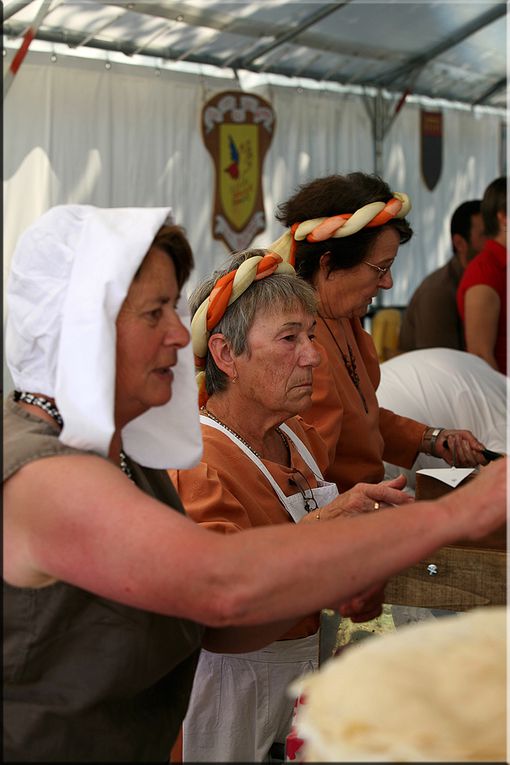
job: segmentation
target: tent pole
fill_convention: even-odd
[[[48,14],[50,5],[53,0],[43,0],[34,20],[27,29],[24,35],[22,44],[13,59],[4,77],[4,101],[11,86],[15,76],[23,61],[30,45],[38,30],[43,20]]]

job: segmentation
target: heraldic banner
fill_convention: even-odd
[[[425,184],[430,191],[434,189],[440,177],[442,169],[443,141],[443,116],[441,112],[433,112],[421,110],[421,166],[422,174]]]
[[[257,234],[265,229],[266,225],[263,200],[262,181],[262,168],[264,157],[271,144],[276,121],[272,106],[259,96],[238,91],[228,91],[217,94],[204,105],[202,112],[202,134],[205,145],[212,157],[215,169],[215,189],[212,228],[213,239],[224,241],[229,251],[246,249]]]

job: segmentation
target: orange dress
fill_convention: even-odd
[[[384,478],[383,460],[409,468],[415,460],[426,425],[379,407],[375,393],[380,380],[379,364],[371,336],[364,330],[359,319],[325,319],[318,317],[316,334],[322,362],[313,372],[312,407],[303,413],[303,418],[316,428],[328,446],[329,454],[329,466],[324,474],[326,479],[336,483],[340,492],[345,491],[360,481],[374,483]],[[358,387],[354,384],[342,357],[341,350],[345,354],[347,363],[353,366],[348,353],[351,346],[355,369],[352,374],[359,377]]]
[[[249,528],[293,522],[271,485],[248,456],[223,433],[207,425],[201,425],[204,447],[202,460],[196,467],[186,470],[170,470],[169,474],[188,515],[197,522],[212,530],[222,533],[235,533]],[[296,468],[305,476],[311,488],[317,487],[316,478],[289,438],[291,457],[291,468],[266,460],[262,461],[286,496],[294,495],[298,489],[288,481],[296,476]],[[303,422],[299,416],[285,422],[312,453],[323,473],[328,463],[327,450],[323,441],[313,427]],[[319,614],[314,614],[307,617],[289,631],[282,639],[296,639],[314,634],[319,626]]]

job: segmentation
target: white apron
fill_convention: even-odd
[[[269,750],[274,742],[284,743],[291,726],[294,701],[287,696],[287,689],[291,682],[303,674],[317,669],[319,653],[319,631],[313,635],[304,638],[277,641],[258,651],[233,654],[219,654],[202,650],[197,669],[187,715],[183,724],[183,762],[262,762],[267,760]],[[255,464],[273,487],[276,495],[295,523],[306,515],[305,501],[301,492],[287,497],[261,460],[238,438],[219,423],[201,414],[200,421],[225,433]],[[307,465],[315,475],[318,485],[312,492],[318,508],[328,504],[338,495],[336,484],[325,481],[317,464],[307,447],[289,427],[284,424],[279,427],[292,442]]]

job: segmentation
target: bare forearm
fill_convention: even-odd
[[[340,602],[382,581],[424,558],[438,548],[462,538],[479,538],[505,522],[505,465],[502,461],[482,470],[483,474],[464,488],[433,502],[421,502],[409,507],[387,509],[379,513],[291,528],[293,541],[289,543],[289,529],[261,529],[259,533],[241,533],[236,537],[243,541],[242,562],[233,560],[225,549],[225,574],[233,584],[223,617],[227,622],[248,625],[296,615],[303,615],[323,607],[334,607]],[[268,562],[264,567],[260,566],[261,556]],[[237,571],[237,576],[228,568],[232,565]]]
[[[389,509],[350,518],[305,524],[264,527],[225,536],[207,530],[143,494],[106,461],[85,457],[45,459],[24,468],[4,485],[4,579],[16,587],[34,586],[34,574],[46,576],[47,582],[59,580],[133,607],[194,620],[213,627],[246,627],[299,618],[325,607],[333,607],[427,556],[432,551],[461,537],[480,537],[505,522],[505,481],[506,459],[491,464],[473,481],[439,501]],[[62,466],[66,468],[67,486],[59,482]],[[84,463],[96,469],[85,473]]]
[[[237,580],[232,588],[232,600],[224,617],[228,622],[248,625],[296,614],[296,606],[300,609],[298,615],[303,615],[321,607],[331,607],[424,558],[434,550],[452,540],[446,535],[442,507],[436,503],[432,505],[422,503],[412,508],[386,510],[376,515],[329,521],[319,528],[312,525],[292,528],[293,536],[289,551],[286,547],[289,543],[287,534],[279,540],[278,529],[273,529],[272,539],[249,533],[243,543],[242,562],[234,563],[237,573]],[[271,564],[260,568],[261,552]],[[386,515],[391,513],[392,517],[390,524]]]
[[[498,368],[494,354],[494,350],[498,332],[498,325],[500,309],[500,297],[493,288],[486,285],[475,285],[466,292],[465,299],[465,311],[464,326],[467,351],[482,358],[491,366],[497,370]]]

